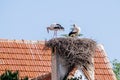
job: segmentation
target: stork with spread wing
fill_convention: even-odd
[[[53,37],[57,37],[57,31],[64,31],[64,26],[63,28],[60,24],[56,23],[51,24],[48,28],[47,26],[47,31],[49,34],[49,30],[54,31],[54,33]]]

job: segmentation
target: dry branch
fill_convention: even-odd
[[[79,65],[85,67],[86,69],[90,68],[87,66],[92,65],[92,57],[93,57],[96,46],[96,42],[94,40],[86,38],[55,38],[53,39],[52,39],[48,41],[47,41],[45,45],[53,50],[53,54],[54,53],[54,49],[56,49],[56,53],[60,55],[61,57],[65,59],[68,64],[66,65],[71,65],[71,66],[75,65]]]

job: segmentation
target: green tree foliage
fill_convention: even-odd
[[[116,74],[117,80],[120,80],[120,62],[116,59],[112,61],[113,69],[114,73]]]
[[[69,80],[80,80],[77,78],[72,78]]]
[[[22,78],[20,79],[19,76],[19,72],[17,71],[13,72],[9,70],[6,70],[5,73],[4,72],[1,76],[0,74],[0,80],[24,80],[28,80],[28,77]]]

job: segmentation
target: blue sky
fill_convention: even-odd
[[[71,26],[70,25],[74,23],[75,23],[81,27],[81,33],[84,34],[83,37],[90,38],[91,38],[98,42],[99,43],[103,44],[110,60],[117,59],[120,61],[120,36],[120,0],[0,0],[0,38],[11,39],[16,39],[35,40],[43,40],[47,39],[48,40],[52,38],[53,32],[50,32],[50,34],[47,33],[46,28],[48,26],[52,23],[57,22],[55,23],[59,23],[66,28],[64,32],[59,32],[58,36],[59,35],[64,34],[68,34],[70,30]]]

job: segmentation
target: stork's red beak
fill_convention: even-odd
[[[49,34],[49,28],[47,26],[47,31]]]
[[[75,26],[75,24],[70,25],[73,26]]]

